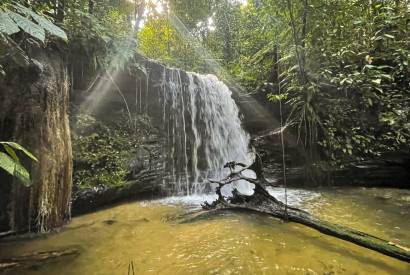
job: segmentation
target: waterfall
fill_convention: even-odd
[[[212,187],[205,183],[208,178],[218,179],[227,175],[229,171],[222,166],[230,160],[250,164],[253,155],[249,152],[249,144],[250,138],[241,125],[238,108],[231,96],[232,93],[227,86],[214,75],[202,75],[194,73],[187,73],[174,69],[164,69],[159,102],[162,108],[163,131],[166,136],[166,145],[164,149],[164,168],[166,172],[166,182],[173,187],[172,193],[182,195],[199,194],[210,191]]]

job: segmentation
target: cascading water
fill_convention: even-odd
[[[182,72],[176,69],[164,69],[160,101],[162,108],[163,129],[167,136],[166,141],[164,167],[167,174],[166,181],[173,184],[173,194],[183,194],[187,195],[200,194],[211,190],[211,186],[206,184],[206,179],[212,178],[218,179],[227,175],[229,171],[224,171],[223,166],[228,161],[235,161],[249,164],[252,160],[252,155],[249,151],[249,136],[244,130],[241,125],[238,108],[231,96],[231,92],[227,86],[214,75],[204,75]]]

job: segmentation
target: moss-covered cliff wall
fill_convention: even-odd
[[[34,153],[38,159],[38,163],[24,163],[31,173],[32,179],[32,187],[26,187],[16,182],[15,179],[1,172],[0,177],[0,231],[21,231],[36,227],[40,230],[61,226],[70,214],[70,205],[72,181],[72,158],[70,132],[68,116],[69,96],[69,81],[66,67],[61,53],[55,50],[49,49],[30,49],[30,56],[33,57],[32,62],[26,63],[17,63],[13,58],[3,62],[6,74],[0,78],[0,140],[10,140],[20,143]]]

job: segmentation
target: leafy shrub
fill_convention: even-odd
[[[119,118],[113,123],[99,121],[88,115],[78,115],[74,117],[73,138],[74,171],[73,180],[75,185],[81,189],[103,185],[104,186],[118,186],[124,184],[126,177],[130,170],[129,164],[134,152],[141,143],[143,133],[130,128],[124,118]]]

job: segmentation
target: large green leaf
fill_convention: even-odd
[[[14,176],[15,176],[26,186],[30,186],[31,184],[31,180],[29,172],[19,163],[16,163],[15,167]]]
[[[15,166],[15,161],[9,156],[3,152],[0,152],[0,168],[1,168],[10,174],[14,176]]]
[[[9,155],[9,157],[10,155],[15,162],[20,162],[18,157],[16,153],[13,149],[13,148],[6,144],[3,144],[4,148]]]
[[[44,29],[40,26],[34,23],[30,20],[14,12],[8,10],[8,14],[23,31],[38,39],[43,42],[45,41],[45,33]]]
[[[11,35],[20,31],[19,27],[18,26],[9,16],[6,12],[0,11],[0,32],[5,33],[8,35]]]
[[[30,9],[18,3],[16,3],[15,8],[25,15],[30,16],[43,28],[51,34],[63,39],[63,40],[67,41],[68,40],[65,31],[60,28],[43,16],[40,15],[34,12]]]
[[[27,156],[33,160],[38,161],[38,160],[35,156],[22,146],[14,142],[0,142],[0,144],[5,145],[7,145],[17,150],[21,151]]]
[[[16,3],[12,5],[13,8],[21,14],[26,15],[24,16],[29,16],[29,13],[30,9],[28,9],[28,8],[24,6],[19,3],[15,2]]]
[[[29,173],[20,163],[16,162],[8,155],[2,152],[0,152],[0,168],[1,168],[11,175],[17,177],[25,186],[29,186],[31,183],[31,181]]]
[[[37,14],[30,10],[29,9],[29,13],[32,18],[42,27],[47,31],[53,35],[54,35],[66,41],[68,40],[66,33],[60,28],[48,20],[44,17]]]

